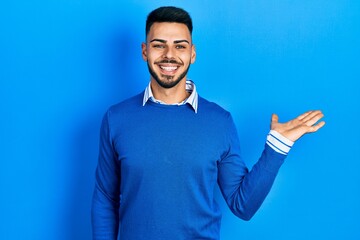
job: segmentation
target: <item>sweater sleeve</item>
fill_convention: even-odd
[[[120,188],[120,168],[117,159],[117,155],[114,149],[109,124],[109,112],[103,117],[100,133],[100,138],[98,164],[96,170],[95,187],[92,202],[92,224],[93,240],[117,240],[119,222]]]
[[[266,144],[261,156],[250,172],[247,168],[240,155],[240,145],[235,125],[230,114],[225,132],[228,134],[226,138],[227,149],[218,165],[218,183],[221,191],[230,209],[235,215],[244,220],[250,220],[252,217],[260,207],[270,190],[278,171],[286,156],[275,151],[267,144]]]

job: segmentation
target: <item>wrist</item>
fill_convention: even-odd
[[[284,136],[278,132],[274,130],[270,130],[269,134],[268,134],[266,143],[274,150],[279,153],[285,155],[289,154],[288,153],[291,149],[294,143],[294,142]]]

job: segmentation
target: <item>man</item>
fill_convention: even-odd
[[[192,22],[188,12],[174,7],[161,7],[150,13],[146,23],[146,42],[142,44],[142,57],[147,63],[150,74],[150,82],[144,92],[111,107],[104,116],[101,129],[99,161],[96,173],[96,184],[93,198],[92,219],[94,239],[116,239],[120,234],[120,239],[219,239],[221,213],[214,199],[214,188],[217,183],[231,211],[237,216],[248,221],[259,208],[270,189],[278,171],[293,143],[304,134],[317,131],[325,122],[316,123],[324,116],[320,111],[310,111],[284,124],[279,123],[277,115],[272,115],[271,128],[264,150],[260,158],[249,172],[240,156],[239,141],[233,120],[229,112],[199,96],[194,83],[186,78],[190,65],[195,62],[196,54],[192,39]]]

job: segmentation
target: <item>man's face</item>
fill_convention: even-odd
[[[177,85],[180,81],[185,79],[190,66],[195,60],[196,55],[194,46],[192,44],[190,32],[185,24],[177,23],[171,23],[165,22],[159,23],[155,22],[151,27],[146,39],[146,43],[142,43],[142,54],[143,58],[147,63],[152,80],[155,80],[162,88],[171,88]]]

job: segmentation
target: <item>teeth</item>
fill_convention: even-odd
[[[171,67],[160,66],[160,68],[166,71],[173,71],[177,69],[178,67],[175,66]]]

